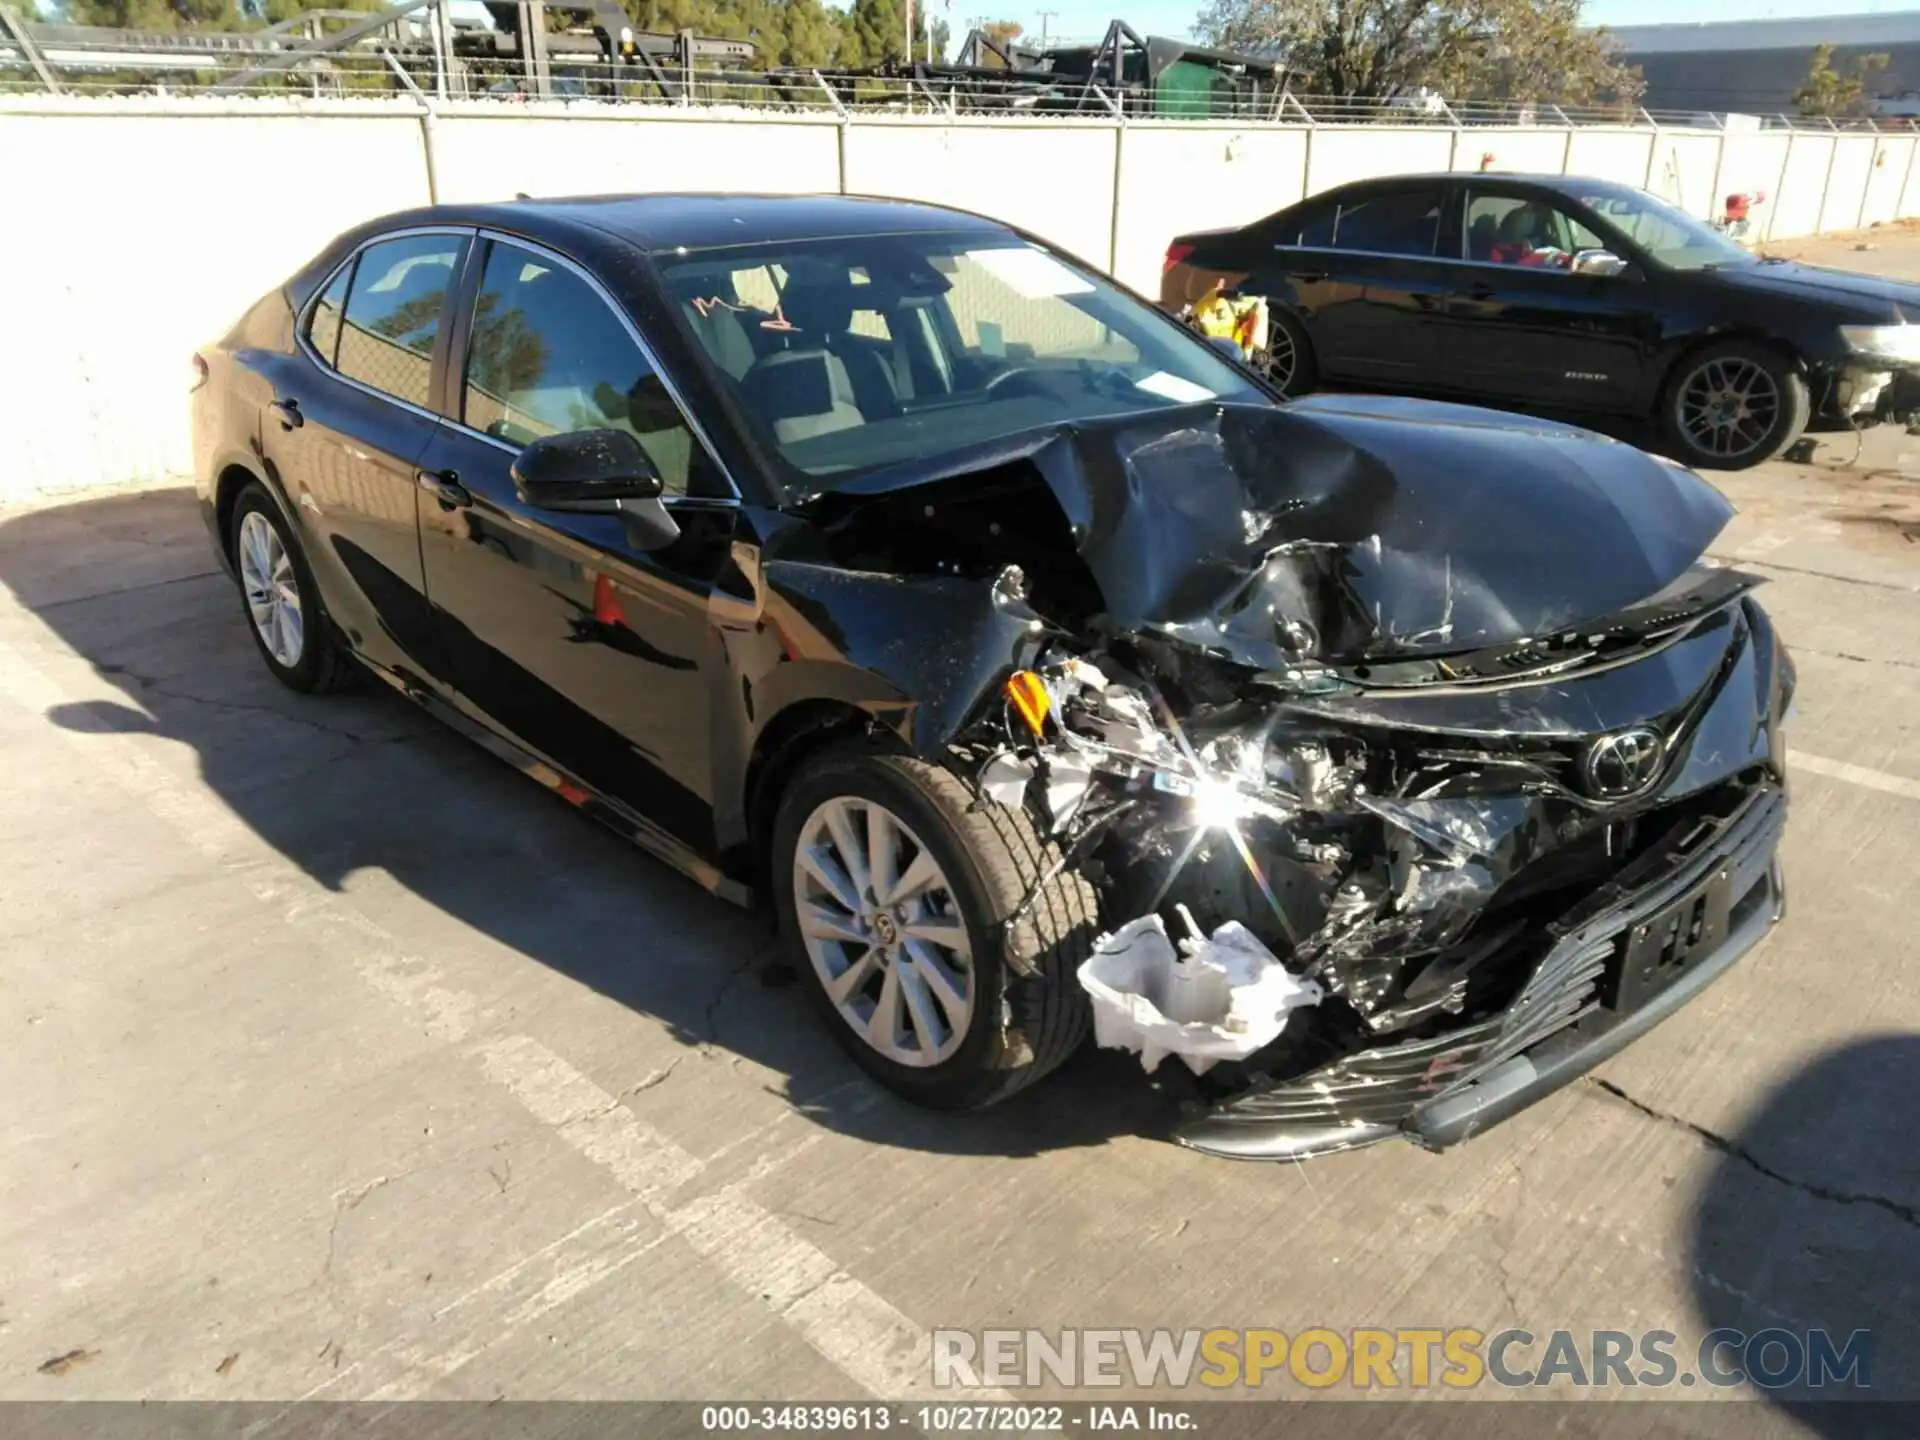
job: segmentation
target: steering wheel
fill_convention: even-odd
[[[1016,378],[1039,373],[1045,368],[1035,363],[1017,362],[1002,370],[986,382],[982,389],[983,393],[990,395],[1003,384]]]

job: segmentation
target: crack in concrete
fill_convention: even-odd
[[[160,697],[233,714],[260,714],[346,739],[355,744],[384,744],[408,741],[419,737],[420,732],[409,732],[397,735],[368,735],[290,712],[270,705],[213,698],[174,688],[162,680],[141,674],[126,666],[94,660],[93,665],[97,672],[110,677],[130,681],[142,691]]]
[[[1815,1198],[1842,1205],[1863,1205],[1879,1209],[1908,1225],[1920,1227],[1920,1208],[1888,1197],[1864,1192],[1845,1191],[1814,1181],[1788,1175],[1767,1165],[1741,1144],[1683,1117],[1660,1110],[1634,1097],[1612,1082],[1589,1075],[1585,1082],[1643,1115],[1689,1133],[1712,1149],[1739,1161],[1766,1178]]]
[[[665,1067],[652,1071],[638,1082],[622,1092],[622,1099],[636,1095],[664,1083],[671,1075],[685,1057],[681,1055],[676,1057]]]
[[[704,1056],[719,1040],[719,1012],[740,979],[751,971],[764,957],[778,949],[777,942],[752,952],[728,972],[705,1008],[703,1015],[703,1039],[699,1048]]]
[[[210,578],[225,576],[225,572],[216,568],[112,590],[92,593],[39,603],[30,607],[38,614],[66,607],[134,594]]]
[[[1920,587],[1905,585],[1883,580],[1845,575],[1813,568],[1789,565],[1731,554],[1714,557],[1725,559],[1735,566],[1767,570],[1773,570],[1854,585],[1887,590],[1902,594],[1920,593]]]
[[[1912,669],[1920,669],[1920,662],[1882,657],[1871,657],[1845,652],[1825,651],[1796,643],[1792,648],[1796,654],[1809,654],[1857,663],[1876,664]]]
[[[338,1232],[342,1219],[347,1212],[358,1207],[370,1194],[412,1172],[403,1171],[388,1175],[381,1175],[360,1185],[338,1191],[334,1193],[335,1208],[328,1232],[326,1252],[321,1272],[314,1283],[331,1283],[336,1254]]]

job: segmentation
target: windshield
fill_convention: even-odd
[[[1629,187],[1592,182],[1570,190],[1571,195],[1626,235],[1657,263],[1669,269],[1696,270],[1716,266],[1754,263],[1754,257],[1728,238],[1665,200]]]
[[[730,386],[767,448],[789,467],[788,487],[803,493],[833,488],[834,477],[914,457],[931,455],[1049,424],[1140,413],[1217,398],[1240,401],[1270,399],[1223,357],[1115,286],[1012,234],[890,234],[712,249],[658,257],[669,294],[723,383]]]

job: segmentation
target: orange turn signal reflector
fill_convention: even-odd
[[[1033,671],[1021,670],[1011,675],[1006,682],[1005,689],[1008,699],[1036,737],[1042,736],[1045,721],[1050,709],[1050,695],[1040,676]]]

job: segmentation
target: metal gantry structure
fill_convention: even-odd
[[[441,100],[604,101],[758,110],[1057,116],[1125,119],[1228,119],[1248,123],[1467,127],[1620,126],[1710,130],[1761,129],[1913,131],[1920,119],[1886,116],[1842,120],[1648,111],[1637,106],[1450,99],[1423,89],[1387,97],[1319,96],[1292,89],[1283,63],[1141,33],[1115,19],[1097,42],[1020,45],[975,27],[951,59],[895,61],[873,66],[804,68],[767,63],[750,40],[636,28],[617,0],[404,0],[378,12],[317,8],[277,23],[239,30],[189,28],[161,31],[83,26],[27,18],[0,0],[0,93],[369,98],[398,93]]]
[[[405,0],[377,12],[318,9],[256,29],[147,31],[27,20],[0,0],[0,89],[86,94],[362,95],[400,88],[444,98],[591,99],[853,110],[896,108],[981,113],[1278,116],[1286,72],[1274,62],[1140,34],[1116,20],[1099,44],[1004,48],[981,30],[967,35],[955,60],[900,61],[865,67],[800,68],[766,64],[748,40],[636,29],[616,0],[492,0],[455,7],[440,0]]]

